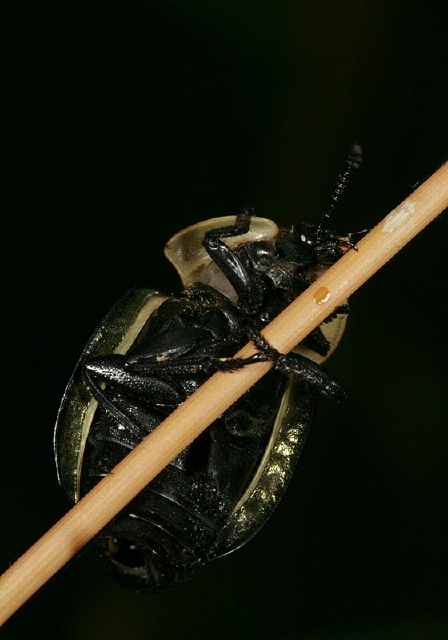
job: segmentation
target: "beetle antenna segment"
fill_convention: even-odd
[[[356,169],[359,169],[362,159],[362,147],[355,143],[350,150],[349,156],[346,162],[344,169],[340,174],[338,178],[337,184],[331,196],[329,207],[322,215],[321,220],[316,233],[317,240],[319,243],[328,228],[329,220],[339,200]]]

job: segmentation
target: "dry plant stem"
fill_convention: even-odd
[[[271,363],[252,364],[233,373],[216,373],[132,452],[102,481],[32,547],[0,578],[0,625],[111,520],[128,502],[195,438],[271,368]],[[280,351],[287,353],[444,209],[448,207],[448,165],[447,163],[394,210],[358,244],[358,251],[349,251],[272,322],[263,332],[268,341]],[[249,343],[237,355],[244,358],[255,350]]]

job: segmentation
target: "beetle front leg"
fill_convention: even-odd
[[[258,281],[249,271],[232,249],[231,249],[220,239],[227,237],[234,237],[248,232],[250,227],[251,210],[245,209],[242,213],[237,216],[234,225],[217,229],[213,229],[206,232],[202,243],[209,255],[227,278],[235,290],[240,306],[252,310],[261,303],[261,293]]]

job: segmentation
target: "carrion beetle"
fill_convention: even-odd
[[[108,313],[88,343],[68,385],[60,407],[55,432],[55,453],[60,484],[71,503],[76,502],[216,370],[233,370],[269,358],[276,366],[161,472],[100,534],[97,542],[102,563],[115,578],[138,590],[157,590],[187,577],[195,566],[229,553],[246,543],[263,525],[281,498],[297,462],[313,419],[318,393],[339,402],[344,396],[343,390],[320,366],[334,351],[345,328],[347,305],[340,307],[287,356],[276,352],[262,337],[259,331],[292,301],[324,270],[348,250],[363,232],[342,237],[328,229],[329,214],[360,159],[360,148],[354,146],[320,226],[301,224],[281,231],[273,221],[253,216],[249,209],[236,216],[207,220],[179,232],[166,245],[165,254],[180,275],[184,289],[180,295],[168,297],[150,288],[130,290]],[[245,361],[232,356],[250,339],[259,351]]]

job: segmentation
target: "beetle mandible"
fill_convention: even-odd
[[[184,289],[180,295],[168,297],[150,288],[130,290],[109,312],[88,343],[68,385],[59,411],[55,433],[55,453],[60,483],[69,500],[74,504],[215,371],[236,369],[267,358],[276,366],[192,443],[101,532],[97,542],[101,561],[115,578],[138,590],[157,590],[189,576],[195,566],[228,553],[245,544],[263,525],[281,498],[300,455],[313,418],[318,393],[338,402],[345,396],[341,387],[319,366],[335,349],[343,333],[348,306],[340,307],[287,356],[279,353],[264,340],[259,331],[298,296],[319,274],[352,247],[363,232],[342,237],[328,229],[329,215],[361,157],[360,147],[354,146],[325,215],[318,226],[302,224],[281,231],[272,220],[256,217],[247,209],[238,215],[208,220],[179,232],[166,245],[165,254],[180,275]],[[232,357],[249,339],[254,342],[258,353],[245,360]]]

